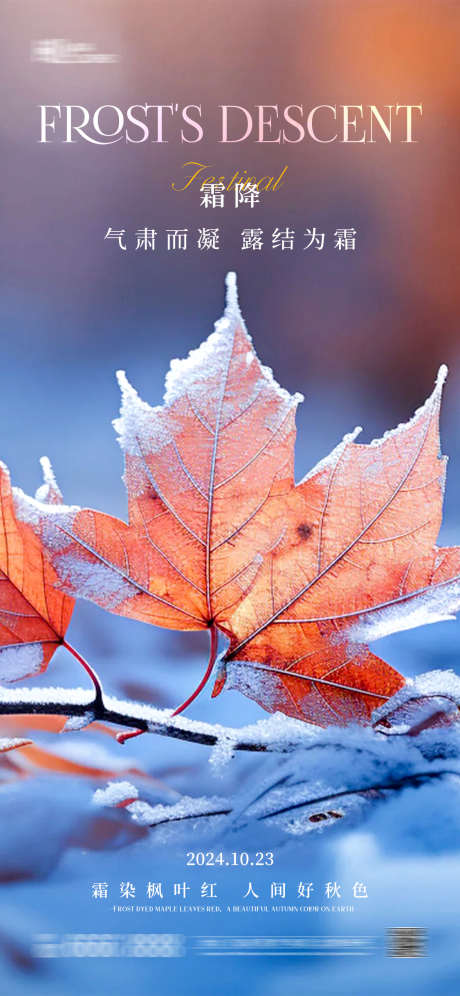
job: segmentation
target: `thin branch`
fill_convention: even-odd
[[[173,717],[170,711],[162,710],[137,702],[123,701],[111,696],[92,694],[84,689],[44,688],[39,687],[12,689],[0,687],[0,716],[27,714],[61,715],[68,717],[88,717],[88,723],[99,721],[198,744],[213,746],[222,741],[230,742],[234,751],[268,752],[288,752],[295,743],[285,742],[264,743],[250,738],[241,740],[238,729],[194,721],[184,717]]]

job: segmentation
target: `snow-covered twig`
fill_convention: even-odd
[[[120,700],[109,695],[96,696],[82,688],[71,689],[55,687],[41,688],[37,687],[12,689],[0,687],[0,715],[36,714],[63,715],[72,720],[68,728],[77,729],[96,721],[134,728],[172,738],[210,746],[224,743],[233,751],[288,751],[299,742],[307,724],[286,718],[285,728],[276,737],[276,727],[271,731],[273,739],[269,739],[264,728],[270,724],[270,720],[264,720],[240,731],[235,728],[195,721],[181,716],[173,716],[168,709],[158,709],[142,703]]]
[[[308,749],[324,745],[331,738],[327,731],[279,712],[241,729],[197,721],[142,703],[119,699],[105,694],[97,677],[92,690],[52,687],[12,688],[0,687],[0,715],[37,714],[60,715],[67,717],[66,730],[79,730],[95,721],[109,723],[141,732],[152,733],[215,748],[216,760],[228,758],[236,751],[289,753],[294,748]],[[460,703],[460,678],[450,671],[433,671],[413,679],[407,679],[405,686],[383,706],[374,713],[374,735],[385,740],[400,736],[415,738],[426,729],[451,723],[454,718],[458,718]],[[343,748],[334,735],[334,748],[336,752]]]

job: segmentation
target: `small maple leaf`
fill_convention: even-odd
[[[44,670],[64,636],[73,610],[74,600],[55,587],[56,575],[40,541],[31,525],[20,520],[16,515],[9,474],[5,464],[0,464],[0,680],[13,681]],[[62,500],[48,461],[43,458],[44,483],[37,492],[39,500],[50,507],[56,507]]]

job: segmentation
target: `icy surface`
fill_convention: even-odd
[[[52,777],[39,778],[28,778],[2,785],[0,795],[0,821],[2,829],[0,836],[0,875],[4,880],[25,877],[39,878],[49,873],[59,859],[66,840],[71,832],[78,826],[89,809],[88,791],[76,781],[72,790],[56,800],[56,783]]]
[[[375,801],[375,793],[368,796],[368,791],[377,789],[384,795],[410,787],[411,780],[450,779],[455,793],[460,785],[460,724],[450,721],[460,702],[460,678],[450,671],[437,671],[409,680],[404,688],[374,714],[376,723],[387,715],[397,718],[391,728],[363,728],[355,724],[339,730],[335,727],[321,728],[290,719],[279,713],[239,729],[193,721],[182,716],[172,717],[168,711],[106,697],[105,702],[110,709],[127,714],[134,721],[142,716],[154,729],[212,736],[217,741],[210,755],[211,771],[233,769],[238,745],[245,744],[269,748],[266,756],[259,754],[255,776],[234,789],[231,800],[208,794],[200,796],[183,795],[173,806],[155,805],[141,797],[127,807],[134,820],[143,825],[178,823],[221,809],[231,809],[225,820],[234,833],[262,824],[272,826],[274,835],[299,835],[328,829],[344,820],[359,821]],[[134,759],[114,746],[111,750],[86,738],[59,739],[59,754],[72,760],[105,769],[127,770],[135,765]],[[43,689],[39,692],[33,689],[1,689],[0,702],[34,701],[87,702],[88,696],[83,690]],[[423,728],[417,736],[406,735],[414,714],[403,712],[412,700],[419,700],[423,711],[416,712],[416,722],[444,711],[450,725]],[[113,805],[140,793],[130,782],[112,783],[97,793],[95,800],[104,805]],[[205,833],[214,832],[210,823]]]
[[[153,806],[141,798],[125,807],[135,821],[153,827],[161,826],[161,837],[154,837],[158,844],[188,839],[190,820],[199,831],[201,839],[238,841],[238,836],[248,847],[248,841],[260,841],[261,835],[279,844],[287,838],[322,833],[340,825],[355,826],[370,815],[378,801],[383,804],[396,794],[411,791],[415,786],[446,780],[457,801],[460,793],[460,732],[455,724],[450,729],[425,730],[416,740],[400,735],[385,736],[371,729],[352,727],[340,731],[315,729],[308,745],[299,745],[284,756],[260,758],[250,777],[234,787],[231,799],[211,795],[196,797],[185,795],[175,804]]]

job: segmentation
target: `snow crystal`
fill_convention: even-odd
[[[19,488],[15,487],[13,491],[16,515],[18,520],[26,522],[36,529],[40,527],[43,540],[48,549],[58,552],[64,549],[69,543],[69,538],[64,530],[71,531],[74,519],[79,510],[78,506],[67,506],[63,504],[56,504],[38,500],[27,495]]]
[[[43,482],[36,491],[35,497],[38,501],[46,504],[51,503],[55,503],[61,499],[61,495],[52,467],[49,457],[43,456],[40,460],[43,476]]]
[[[120,416],[113,420],[113,425],[118,435],[118,441],[123,451],[132,455],[141,456],[140,450],[147,450],[149,454],[160,451],[163,447],[171,442],[171,434],[167,429],[167,422],[161,417],[163,410],[160,406],[152,407],[141,399],[134,387],[129,382],[125,372],[120,370],[116,374],[121,393],[121,401]]]
[[[215,774],[222,774],[222,768],[226,765],[233,759],[235,751],[235,738],[231,736],[222,736],[221,735],[212,749],[209,759],[209,763],[213,769]]]
[[[97,789],[94,793],[92,800],[95,805],[100,806],[116,806],[128,799],[138,798],[138,789],[128,781],[118,781],[116,782],[109,782],[106,787]]]
[[[246,846],[251,834],[258,841],[263,827],[282,842],[283,835],[298,836],[356,822],[376,805],[375,794],[367,792],[374,787],[381,788],[380,804],[421,779],[445,774],[446,747],[449,748],[449,777],[460,770],[460,733],[454,724],[447,730],[427,730],[417,738],[388,736],[354,724],[344,729],[309,727],[278,714],[261,724],[253,724],[259,741],[263,743],[265,734],[271,746],[285,735],[284,726],[291,727],[289,738],[291,749],[281,760],[273,755],[260,755],[249,777],[238,781],[236,790],[231,799],[193,799],[186,796],[176,804],[152,806],[139,800],[127,807],[135,819],[145,825],[164,824],[162,842],[167,843],[171,833],[171,823],[185,819],[189,826],[221,834],[223,821],[235,841],[235,833],[241,834]],[[215,810],[232,810],[213,820],[204,822],[207,814]],[[295,726],[303,731],[294,748],[292,733]],[[239,731],[241,742],[250,740],[249,727]],[[439,688],[439,678],[431,683]]]
[[[203,816],[214,811],[230,808],[227,800],[217,797],[192,797],[184,795],[177,803],[170,805],[159,804],[152,806],[140,800],[130,804],[127,808],[135,821],[143,825],[151,825],[167,821],[173,821]]]
[[[20,644],[22,645],[8,647],[4,648],[0,648],[0,680],[7,682],[12,682],[29,675],[39,672],[43,662],[43,649],[41,644]]]
[[[268,717],[260,720],[239,730],[238,731],[240,741],[257,743],[274,744],[281,748],[288,749],[297,743],[309,744],[318,732],[318,727],[288,716],[278,710]]]
[[[129,804],[126,808],[135,822],[141,824],[139,825],[148,826],[154,822],[155,810],[151,805],[143,800],[136,799],[136,801]],[[162,807],[166,809],[168,807]]]
[[[232,327],[227,321],[224,326],[217,324],[214,332],[198,347],[190,351],[187,357],[183,359],[172,359],[166,378],[164,401],[166,405],[170,405],[187,391],[194,396],[198,385],[201,387],[205,370],[208,376],[225,366],[231,347],[231,337]]]
[[[223,824],[231,831],[234,848],[235,833],[240,833],[247,847],[251,833],[257,841],[265,827],[275,841],[357,822],[376,805],[375,793],[367,792],[372,787],[380,788],[379,805],[383,806],[399,792],[411,792],[410,785],[438,775],[451,779],[447,790],[454,795],[457,782],[452,776],[460,773],[460,724],[426,729],[416,737],[398,736],[395,728],[383,732],[354,724],[343,728],[331,727],[324,729],[276,713],[261,721],[239,729],[197,722],[147,705],[125,702],[106,696],[106,708],[148,721],[152,730],[169,728],[217,738],[216,759],[223,761],[237,744],[265,746],[281,754],[258,754],[247,778],[237,780],[237,787],[231,801],[218,797],[191,797],[187,795],[172,804],[152,804],[139,799],[137,789],[128,781],[113,781],[94,794],[95,805],[115,805],[135,797],[126,808],[136,823],[146,826],[162,824],[155,836],[155,844],[169,841],[173,826],[180,833],[182,819],[189,833],[196,826],[206,833],[221,834]],[[460,705],[460,678],[450,671],[435,671],[411,680],[373,715],[377,720],[414,698],[429,696],[443,709],[441,696],[450,696]],[[59,740],[60,754],[73,760],[106,769],[120,769],[120,779],[130,776],[133,760],[114,758],[107,749],[79,738]],[[46,702],[52,712],[52,703],[75,703],[90,707],[89,693],[81,689],[0,689],[0,702]],[[220,816],[207,816],[216,811],[223,812]]]
[[[294,745],[310,740],[312,732],[318,728],[299,720],[277,713],[245,727],[225,727],[219,724],[212,724],[202,721],[192,720],[183,715],[172,716],[169,709],[161,709],[135,702],[123,701],[111,696],[104,696],[104,702],[108,709],[124,713],[132,717],[134,722],[141,719],[147,723],[150,731],[155,733],[158,727],[198,734],[219,740],[251,744],[266,744],[282,751],[289,750]],[[53,693],[55,689],[48,689],[48,696]]]
[[[109,609],[116,609],[124,600],[133,597],[138,590],[115,570],[104,563],[87,560],[74,554],[63,554],[56,557],[56,569],[69,593],[78,592],[79,597],[95,601]]]

